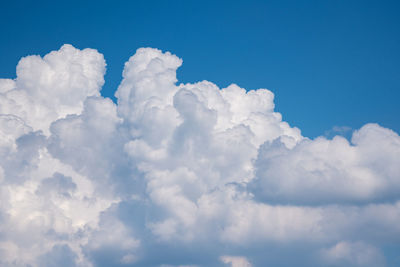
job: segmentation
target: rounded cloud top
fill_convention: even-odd
[[[27,56],[18,63],[16,79],[0,79],[0,266],[180,266],[265,266],[269,265],[292,266],[383,266],[392,262],[384,248],[400,241],[400,138],[398,134],[377,124],[368,124],[354,131],[351,141],[339,136],[330,139],[320,137],[313,140],[302,136],[298,128],[290,126],[274,108],[274,94],[267,89],[247,90],[234,84],[222,89],[210,81],[184,84],[177,83],[176,71],[182,64],[182,60],[173,54],[150,48],[140,48],[125,64],[121,82],[116,91],[117,103],[101,96],[106,64],[102,55],[94,49],[79,50],[70,45],[66,45],[44,56]]]

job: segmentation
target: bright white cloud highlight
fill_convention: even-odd
[[[300,130],[283,121],[281,114],[274,111],[273,93],[265,89],[248,91],[233,84],[223,89],[208,81],[191,84],[177,84],[176,71],[182,64],[182,60],[171,53],[149,48],[138,49],[125,65],[122,81],[116,92],[117,104],[100,95],[105,69],[104,57],[94,49],[79,50],[67,44],[43,57],[29,56],[21,59],[17,67],[17,79],[0,79],[0,266],[162,266],[220,266],[227,263],[233,266],[308,266],[316,264],[338,266],[382,266],[387,262],[384,248],[400,242],[400,140],[398,133],[375,124],[368,124],[354,132],[350,142],[342,137],[309,139],[301,135]]]

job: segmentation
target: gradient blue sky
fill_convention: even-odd
[[[368,122],[376,122],[400,133],[400,49],[400,3],[396,1],[62,1],[2,1],[0,5],[0,78],[15,78],[15,67],[20,57],[32,54],[43,55],[65,43],[69,43],[79,48],[94,47],[104,54],[108,65],[103,95],[112,97],[120,81],[124,62],[140,47],[148,46],[170,51],[183,58],[184,64],[178,71],[179,82],[193,82],[203,80],[213,81],[222,88],[233,82],[246,89],[267,88],[275,93],[276,108],[291,125],[299,127],[304,135],[313,137],[324,134],[335,126],[347,126],[355,129]]]

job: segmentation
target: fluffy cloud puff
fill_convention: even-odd
[[[91,49],[78,50],[70,45],[65,45],[43,57],[29,56],[21,59],[17,67],[17,79],[0,79],[0,265],[5,266],[291,266],[397,266],[398,260],[392,252],[400,247],[400,138],[397,133],[376,124],[368,124],[353,133],[351,141],[339,136],[329,139],[322,137],[312,140],[301,135],[300,130],[283,121],[281,114],[274,111],[273,93],[265,89],[248,91],[234,84],[222,89],[207,80],[192,84],[177,84],[176,71],[183,61],[171,53],[149,48],[141,48],[126,62],[121,83],[116,92],[117,104],[100,95],[106,64],[101,54]]]

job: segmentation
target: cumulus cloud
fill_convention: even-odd
[[[173,54],[150,48],[140,48],[125,64],[122,81],[116,91],[117,103],[100,95],[106,63],[100,53],[92,49],[79,50],[69,44],[43,57],[29,56],[21,59],[17,67],[17,79],[0,79],[0,266],[167,266],[310,266],[321,265],[344,266],[382,266],[395,261],[386,258],[385,248],[400,243],[400,138],[398,134],[377,124],[368,124],[353,132],[351,140],[339,136],[311,139],[302,136],[298,128],[290,126],[274,108],[274,94],[266,89],[246,90],[234,84],[222,89],[208,81],[184,84],[177,84],[176,71],[182,64],[182,60]]]
[[[366,203],[388,201],[395,201],[400,193],[400,138],[398,134],[388,129],[383,128],[376,124],[368,124],[354,132],[350,143],[343,137],[337,136],[330,140],[323,137],[312,140],[305,139],[292,149],[285,147],[279,140],[263,144],[260,148],[256,166],[257,177],[251,186],[254,190],[255,195],[266,201],[289,203],[317,204],[354,203]]]
[[[17,116],[35,130],[41,130],[47,134],[51,122],[70,114],[79,114],[82,109],[84,100],[89,96],[99,96],[101,88],[104,83],[105,63],[103,56],[93,49],[78,50],[70,45],[64,45],[60,50],[51,52],[42,58],[38,56],[30,56],[22,58],[17,65],[17,78],[14,80],[6,79],[2,79],[0,83],[0,114],[11,114]]]

